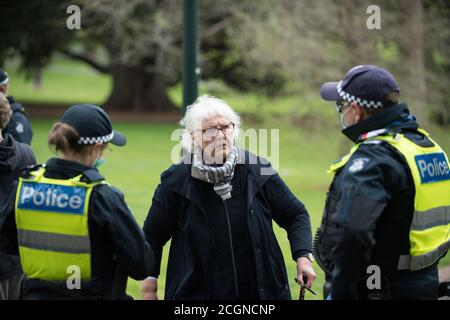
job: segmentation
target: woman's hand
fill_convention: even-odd
[[[312,264],[312,262],[306,257],[299,257],[297,260],[297,278],[298,282],[302,287],[304,284],[304,279],[306,279],[306,286],[310,287],[311,288],[316,278],[316,274],[313,269]]]
[[[145,300],[158,300],[157,293],[157,279],[153,278],[146,278],[141,284],[141,291],[142,299]]]

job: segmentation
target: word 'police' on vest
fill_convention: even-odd
[[[82,214],[86,197],[86,188],[75,186],[67,186],[52,184],[29,182],[24,182],[22,185],[18,201],[18,207],[22,209],[56,212],[61,213]]]
[[[450,179],[450,169],[444,153],[433,153],[431,154],[420,155],[415,158],[419,171],[422,183],[436,182]]]

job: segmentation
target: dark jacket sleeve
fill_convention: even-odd
[[[95,191],[95,200],[93,203],[94,212],[101,213],[107,217],[105,222],[96,222],[101,225],[104,223],[118,261],[133,279],[140,280],[145,279],[150,273],[154,260],[152,250],[150,246],[145,240],[143,232],[130,211],[126,203],[122,194],[117,190],[108,186],[99,186]]]
[[[37,161],[35,156],[30,146],[25,144],[24,143],[24,147],[25,147],[27,151],[26,152],[25,161],[27,166],[29,166],[37,164]]]
[[[151,273],[151,276],[155,277],[159,277],[163,249],[164,245],[170,240],[174,233],[177,223],[176,213],[175,212],[180,200],[175,199],[175,195],[171,192],[162,184],[160,184],[155,191],[150,209],[144,225],[144,231],[146,239],[152,247],[155,257],[155,261],[154,268]]]
[[[278,174],[276,174],[271,176],[265,185],[265,187],[272,212],[273,219],[278,225],[286,230],[290,244],[292,256],[294,260],[303,255],[312,251],[312,238],[311,225],[309,215],[303,203],[298,200]]]
[[[17,230],[15,220],[15,201],[18,184],[18,182],[14,181],[8,190],[3,202],[0,206],[0,250],[5,253],[17,255],[18,253],[18,249]],[[24,168],[36,164],[36,159],[31,148],[27,144],[18,143],[16,151],[20,154],[19,159],[18,168]]]
[[[333,257],[335,264],[332,277],[332,299],[352,299],[356,298],[357,287],[359,278],[365,274],[365,268],[370,264],[372,248],[375,244],[375,229],[378,221],[390,198],[391,191],[389,187],[396,178],[396,163],[388,156],[389,150],[381,146],[367,145],[359,148],[352,156],[340,173],[341,184],[340,197],[337,206],[336,223],[343,227],[342,237],[335,249]]]
[[[15,213],[14,206],[16,194],[18,183],[14,182],[11,186],[3,202],[0,207],[0,251],[5,252],[3,253],[14,255],[18,255],[18,246],[17,231],[15,219]]]

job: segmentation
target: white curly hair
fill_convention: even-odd
[[[207,95],[202,95],[194,103],[186,108],[186,113],[179,123],[183,129],[183,133],[181,139],[181,143],[184,149],[192,153],[193,141],[191,134],[195,131],[202,128],[202,123],[216,117],[224,117],[234,124],[235,128],[233,134],[234,141],[236,142],[239,136],[240,131],[241,119],[237,112],[234,111],[227,103],[220,99]]]

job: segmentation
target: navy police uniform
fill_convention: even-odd
[[[144,235],[125,202],[123,194],[115,188],[106,183],[96,168],[78,162],[62,159],[52,158],[43,167],[37,166],[22,172],[19,182],[13,184],[0,209],[0,250],[6,253],[19,255],[23,271],[26,276],[22,288],[22,299],[127,299],[126,290],[127,280],[129,276],[137,280],[143,280],[149,275],[153,266],[153,253],[151,247],[145,240]],[[100,107],[89,105],[76,105],[67,110],[60,121],[73,127],[79,136],[78,140],[69,142],[81,145],[88,145],[110,143],[120,146],[126,145],[126,138],[120,133],[113,130],[109,117]],[[69,274],[74,270],[73,276],[78,278],[78,282]]]
[[[322,223],[315,236],[314,251],[318,263],[326,273],[327,282],[323,294],[329,299],[437,299],[439,289],[437,263],[450,247],[450,239],[448,231],[450,227],[450,204],[448,196],[450,189],[450,173],[448,159],[444,151],[418,125],[415,119],[410,113],[406,104],[397,104],[386,96],[399,91],[398,85],[392,75],[386,70],[375,66],[366,65],[353,67],[340,82],[325,83],[321,89],[321,95],[325,100],[336,101],[341,115],[342,133],[355,143],[350,153],[329,168],[335,175],[328,193]],[[355,111],[342,110],[341,101],[361,107],[368,109],[382,109],[369,117],[349,127],[345,126],[344,114]]]
[[[30,145],[31,145],[33,134],[32,127],[28,116],[24,109],[23,105],[15,101],[12,96],[9,96],[8,99],[10,105],[13,113],[9,122],[7,126],[3,129],[3,133],[7,133],[11,135],[16,141]]]
[[[419,271],[397,270],[398,257],[410,251],[409,234],[414,212],[414,184],[407,165],[402,155],[388,144],[375,141],[363,142],[344,167],[337,172],[329,190],[321,226],[316,234],[315,241],[316,259],[325,271],[330,282],[333,299],[377,299],[381,298],[408,299],[437,299],[438,275],[436,263],[429,267]],[[405,104],[392,107],[381,116],[371,118],[344,131],[355,143],[360,141],[362,134],[378,128],[385,128],[392,132],[401,132],[409,139],[422,146],[430,145],[431,141],[417,130],[418,126]],[[380,290],[368,290],[366,282],[371,273],[367,273],[368,265],[377,265],[381,268],[382,280]]]

